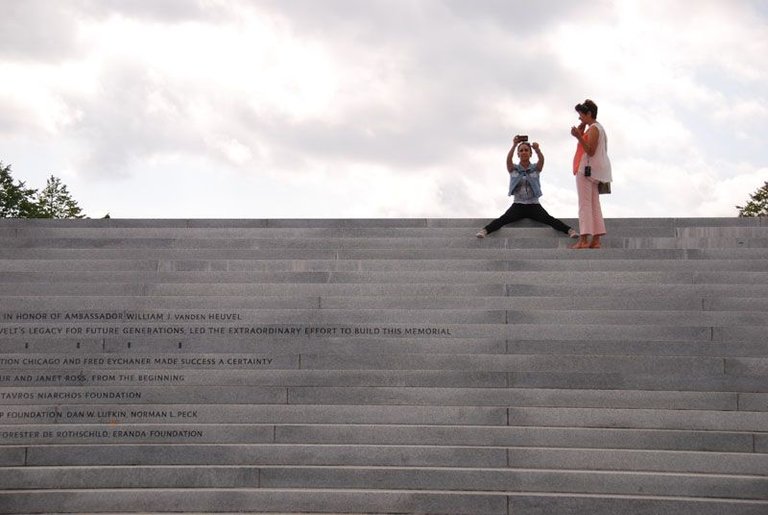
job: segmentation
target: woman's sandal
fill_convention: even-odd
[[[580,242],[578,242],[568,247],[570,249],[586,249],[590,248],[589,244]]]

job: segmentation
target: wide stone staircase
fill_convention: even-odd
[[[0,220],[0,513],[187,512],[553,514],[768,514],[768,219],[726,219],[610,219],[602,250],[568,250],[572,241],[547,227],[521,222],[479,241],[473,235],[487,220],[449,219],[301,220]]]

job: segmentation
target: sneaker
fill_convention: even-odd
[[[486,229],[482,229],[478,232],[477,232],[475,236],[480,239],[484,238],[486,237],[488,233]]]
[[[579,237],[579,233],[572,228],[571,227],[568,231],[568,236],[571,238],[577,238]]]

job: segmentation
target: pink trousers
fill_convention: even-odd
[[[597,182],[593,181],[579,173],[576,177],[579,211],[579,233],[582,235],[604,235],[606,232],[600,204]]]

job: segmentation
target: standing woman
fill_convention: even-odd
[[[579,209],[579,240],[569,248],[576,249],[601,248],[600,238],[606,231],[599,198],[598,182],[610,183],[612,179],[610,161],[607,154],[607,139],[604,128],[596,121],[598,106],[591,100],[587,99],[583,103],[575,105],[581,124],[577,127],[571,127],[571,133],[578,141],[573,163],[573,172],[576,177]],[[590,234],[592,239],[588,241]]]

